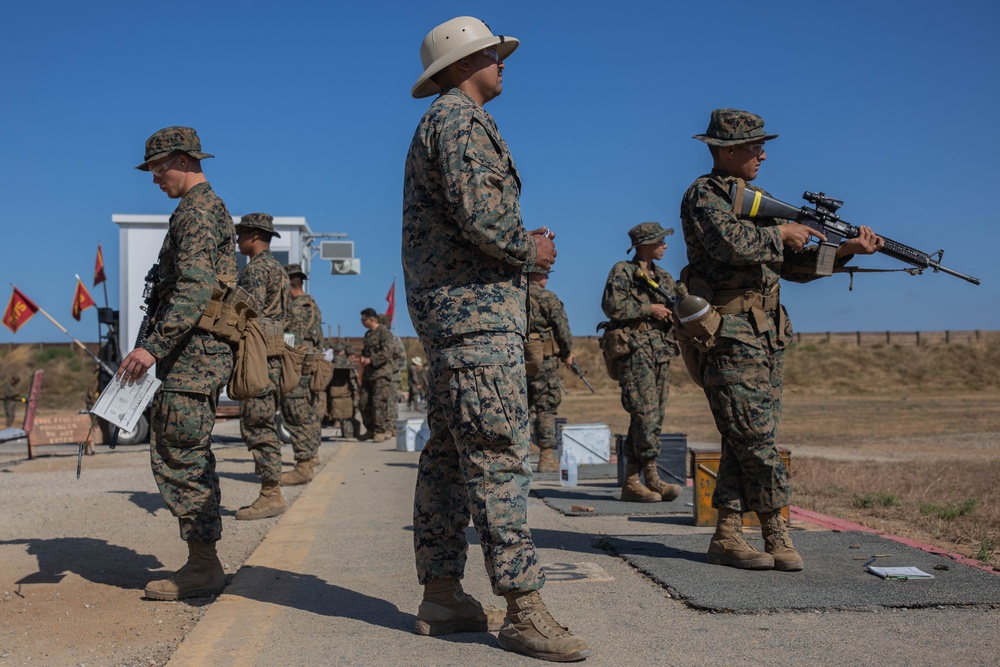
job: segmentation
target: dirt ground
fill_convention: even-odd
[[[0,665],[55,665],[132,667],[163,666],[188,631],[197,623],[208,600],[166,602],[141,600],[144,584],[167,575],[185,561],[186,550],[152,480],[146,446],[109,448],[100,445],[95,456],[84,457],[82,479],[76,480],[76,448],[68,446],[47,447],[37,459],[27,461],[24,448],[0,445],[0,552],[2,595],[0,602]],[[864,512],[836,498],[852,498],[851,484],[880,489],[907,482],[907,468],[921,481],[920,494],[946,469],[955,474],[937,481],[944,487],[970,483],[969,470],[977,468],[988,476],[961,492],[981,495],[996,508],[1000,505],[995,489],[979,489],[978,484],[994,486],[1000,455],[1000,392],[988,391],[928,395],[903,392],[873,396],[833,396],[787,393],[779,441],[793,450],[797,504],[893,530],[954,550],[956,543],[929,525],[914,528],[898,506]],[[236,572],[278,518],[237,523],[234,510],[252,501],[258,490],[251,457],[240,440],[235,420],[217,424],[215,449],[222,484],[224,535],[218,550],[229,575]],[[702,394],[691,386],[673,392],[664,431],[687,432],[689,443],[719,441]],[[560,413],[574,423],[609,423],[616,434],[625,430],[628,420],[615,395],[605,391],[595,396],[574,389],[565,399]],[[334,431],[326,430],[322,458],[327,459],[337,447]],[[975,519],[989,527],[1000,524],[995,513]],[[286,497],[292,502],[302,487],[285,488]],[[290,467],[291,450],[287,445],[282,455]],[[931,489],[930,498],[944,498]]]

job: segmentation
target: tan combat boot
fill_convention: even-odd
[[[225,576],[223,567],[217,556],[215,543],[188,542],[189,555],[187,563],[167,579],[150,582],[145,589],[145,597],[160,600],[178,600],[186,598],[220,595],[225,585]]]
[[[539,458],[537,468],[537,472],[542,473],[559,472],[559,462],[557,461],[551,448],[540,449]]]
[[[556,621],[546,607],[537,591],[510,593],[504,596],[507,601],[507,618],[498,635],[498,642],[501,647],[509,651],[521,653],[539,659],[561,662],[581,660],[589,656],[591,652],[587,642]]]
[[[639,461],[628,457],[626,465],[626,479],[622,487],[620,499],[623,501],[636,502],[660,502],[662,499],[660,494],[646,487],[642,482],[640,478],[640,473],[641,469]]]
[[[236,510],[236,520],[254,520],[277,516],[285,512],[286,504],[278,481],[263,482],[259,497],[249,506]]]
[[[773,569],[775,562],[771,555],[757,551],[749,544],[743,534],[743,513],[725,508],[719,508],[718,513],[718,521],[716,531],[712,538],[707,554],[708,564],[725,565],[742,569]]]
[[[300,485],[309,483],[314,478],[314,470],[312,460],[308,460],[296,461],[294,470],[281,473],[280,481],[281,485]]]
[[[659,477],[656,458],[651,458],[642,462],[642,470],[645,481],[645,486],[660,495],[663,501],[671,501],[677,498],[682,491],[682,487],[676,484],[670,484],[664,481]]]
[[[781,571],[801,571],[804,566],[803,560],[792,544],[782,512],[778,509],[768,513],[758,513],[761,523],[761,530],[766,552],[771,555],[774,561],[774,569]]]
[[[317,452],[317,454],[313,456],[310,460],[314,474],[323,466],[322,462]]]
[[[505,613],[502,608],[491,605],[484,605],[463,591],[460,580],[456,578],[443,578],[430,581],[425,587],[423,599],[419,607],[414,632],[421,635],[441,635],[464,632],[494,632],[500,629],[504,621]]]

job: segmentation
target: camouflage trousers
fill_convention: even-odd
[[[624,452],[627,456],[641,460],[658,457],[660,449],[660,435],[668,401],[670,380],[670,357],[656,359],[650,345],[644,344],[615,362],[621,391],[621,405],[630,415],[629,427],[624,446]]]
[[[317,456],[321,439],[321,418],[319,412],[319,396],[312,393],[309,388],[310,376],[303,375],[299,384],[293,391],[281,396],[280,403],[284,422],[291,436],[291,443],[296,461],[305,461]],[[322,400],[326,401],[324,393]]]
[[[421,584],[440,578],[464,576],[468,547],[465,529],[471,516],[482,548],[486,567],[495,594],[541,589],[545,579],[527,524],[527,498],[532,475],[528,459],[528,418],[522,336],[512,333],[476,333],[425,342],[429,360],[428,423],[431,435],[420,456],[414,500],[414,546],[418,579]]]
[[[168,508],[179,522],[181,540],[192,542],[215,542],[221,538],[222,526],[220,511],[221,493],[215,458],[210,446],[212,429],[215,423],[217,396],[161,390],[155,394],[151,409],[151,465],[155,481]]]
[[[763,348],[724,338],[715,347],[702,355],[700,367],[705,392],[721,437],[721,458],[712,503],[713,507],[744,511],[768,512],[789,505],[791,500],[790,476],[775,444],[775,436],[781,413],[781,396],[783,377],[783,350],[770,351],[766,340],[762,339]]]
[[[557,447],[555,422],[556,414],[562,398],[562,393],[558,377],[559,359],[555,356],[544,359],[541,369],[535,376],[527,378],[527,392],[529,409],[535,444],[541,449],[552,449]]]
[[[369,432],[382,432],[387,433],[391,431],[395,423],[390,424],[389,405],[393,398],[390,377],[379,377],[363,381],[360,393],[360,406],[363,423]]]
[[[281,470],[281,443],[276,427],[275,416],[279,410],[279,390],[281,366],[281,358],[268,358],[268,371],[271,387],[264,395],[240,402],[240,423],[241,435],[248,449],[252,454],[255,466],[255,474],[261,482],[272,482],[280,480]]]

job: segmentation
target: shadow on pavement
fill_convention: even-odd
[[[70,537],[49,539],[25,539],[0,541],[0,546],[11,545],[26,545],[28,554],[37,556],[38,571],[22,578],[14,583],[23,584],[58,583],[70,572],[92,582],[127,589],[141,589],[151,580],[150,573],[164,566],[157,557],[150,554],[140,554],[131,549],[111,544],[99,539]]]

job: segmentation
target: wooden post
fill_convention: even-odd
[[[861,333],[862,332],[858,331],[856,333],[856,337],[857,345],[861,347]]]
[[[945,330],[945,341],[946,345],[950,345],[950,332],[949,330]]]
[[[915,334],[916,340],[916,347],[920,347],[921,344],[920,339],[920,332],[916,330]]]

